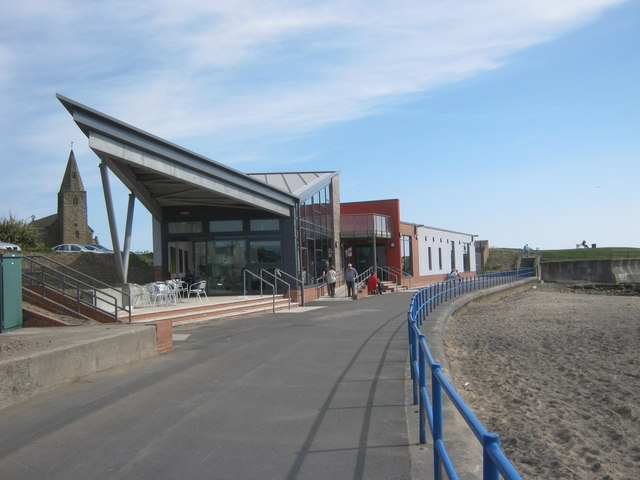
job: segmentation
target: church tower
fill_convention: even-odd
[[[59,243],[88,244],[94,244],[93,231],[88,225],[87,220],[87,195],[82,182],[73,151],[71,149],[66,169],[58,195],[58,214],[57,216],[59,232]]]

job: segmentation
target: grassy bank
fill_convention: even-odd
[[[640,258],[640,248],[616,247],[609,248],[585,248],[557,250],[545,250],[541,251],[541,262],[550,261],[583,260],[601,260],[624,259],[633,259]]]

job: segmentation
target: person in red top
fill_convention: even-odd
[[[369,277],[368,282],[368,290],[369,294],[374,293],[381,293],[379,286],[378,279],[375,273],[374,273]]]

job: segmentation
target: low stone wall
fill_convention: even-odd
[[[541,263],[541,270],[542,280],[551,282],[566,283],[622,284],[640,283],[640,259],[621,259],[617,260],[593,260],[571,261],[545,262]]]
[[[97,326],[23,329],[3,335],[3,339],[20,341],[34,338],[43,345],[34,350],[28,348],[21,352],[0,361],[0,409],[44,391],[76,381],[81,378],[107,369],[137,362],[158,354],[156,326],[138,325],[101,325]]]

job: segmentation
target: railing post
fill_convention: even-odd
[[[414,405],[419,404],[418,385],[418,379],[416,375],[415,367],[417,364],[417,336],[414,328],[414,324],[413,320],[409,320],[410,340],[410,354],[412,383],[413,403]]]
[[[499,471],[497,467],[493,462],[488,453],[489,447],[495,444],[499,447],[500,443],[500,438],[498,434],[492,433],[485,433],[482,438],[483,452],[483,480],[499,480]]]
[[[434,480],[440,480],[442,477],[442,462],[436,444],[443,440],[443,417],[442,394],[442,389],[439,381],[438,374],[441,370],[441,365],[437,364],[431,364],[432,376],[432,398],[433,420],[433,441],[434,445],[433,449],[434,455]]]
[[[427,418],[426,413],[426,403],[423,392],[426,392],[426,372],[427,366],[426,357],[426,353],[422,347],[422,344],[425,340],[425,336],[421,333],[418,337],[418,345],[417,345],[419,353],[418,371],[419,383],[419,417],[420,427],[419,440],[420,444],[426,444],[426,422]]]
[[[244,270],[243,273],[243,294],[245,298],[247,295],[246,277],[246,270]]]
[[[435,289],[433,285],[429,287],[429,300],[430,310],[432,313],[434,306],[434,293]]]

